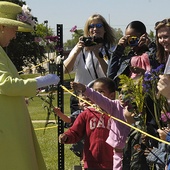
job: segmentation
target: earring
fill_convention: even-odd
[[[2,29],[1,33],[4,34],[4,31]]]

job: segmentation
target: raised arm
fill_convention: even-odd
[[[57,116],[58,116],[66,123],[71,123],[71,118],[61,112],[60,108],[56,107],[53,109]]]
[[[64,59],[64,72],[66,73],[70,72],[69,73],[73,70],[74,64],[78,55],[81,51],[84,46],[84,43],[81,39],[80,37],[79,41],[74,48],[73,48],[68,57],[65,61]]]

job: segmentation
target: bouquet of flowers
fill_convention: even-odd
[[[141,127],[144,131],[146,127],[146,115],[147,117],[146,109],[149,111],[156,123],[159,128],[161,128],[162,124],[165,123],[170,122],[170,107],[169,107],[167,99],[163,96],[161,95],[157,95],[159,94],[157,88],[157,83],[159,79],[159,75],[163,73],[163,69],[164,65],[161,65],[155,69],[153,69],[149,72],[147,72],[139,78],[138,79],[134,79],[130,78],[125,75],[121,75],[119,76],[120,80],[120,86],[122,95],[122,99],[124,103],[127,107],[130,112],[134,113],[134,116],[135,120],[139,121],[140,128]],[[148,98],[150,98],[151,103],[149,103],[153,105],[153,111],[148,104]]]
[[[125,107],[126,105],[128,110],[128,111],[133,113],[134,115],[134,119],[139,122],[140,127],[143,127],[143,130],[145,130],[146,121],[146,117],[144,104],[145,98],[145,94],[143,91],[143,77],[141,77],[138,79],[134,79],[130,78],[125,75],[121,75],[119,76],[120,80],[121,96],[121,97],[123,101]]]
[[[164,115],[167,116],[167,115],[170,110],[167,99],[162,95],[159,95],[159,93],[157,89],[157,84],[159,79],[159,75],[164,73],[163,72],[164,65],[161,65],[155,69],[152,69],[150,72],[146,72],[144,76],[143,88],[145,93],[151,98],[153,102],[154,112],[155,113],[152,113],[159,128],[165,123],[168,123],[164,121],[164,119],[160,118]]]

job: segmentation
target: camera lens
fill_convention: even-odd
[[[138,44],[139,38],[135,36],[132,36],[128,38],[128,45],[133,46],[137,46]]]
[[[91,46],[92,42],[93,42],[92,37],[83,37],[83,39],[85,46]]]

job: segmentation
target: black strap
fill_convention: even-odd
[[[94,63],[93,54],[91,50],[91,55],[93,67],[95,74],[97,80],[98,78],[98,77],[95,67]]]
[[[108,58],[109,61],[110,59],[110,55],[106,46],[107,45],[104,45],[104,49]]]
[[[91,58],[93,67],[95,74],[96,80],[98,77],[98,76],[95,68],[93,56],[92,52],[90,52],[91,54]],[[85,64],[90,75],[93,80],[93,77],[89,69],[86,64],[85,54],[84,53],[82,49],[83,59]]]

